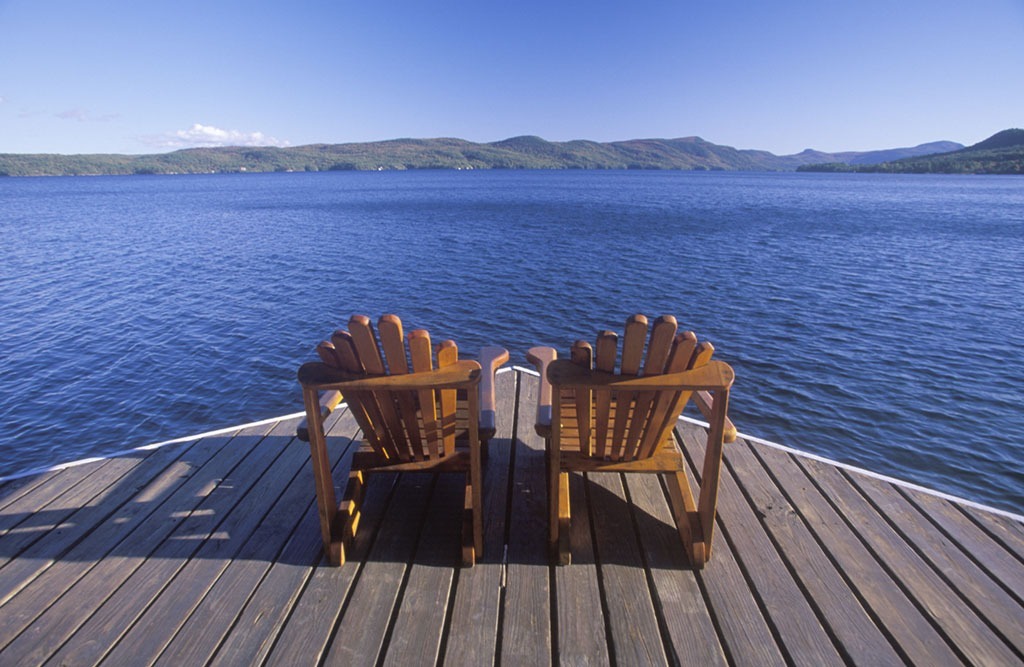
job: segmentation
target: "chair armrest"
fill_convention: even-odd
[[[537,367],[540,377],[540,384],[536,416],[535,429],[538,434],[544,437],[549,437],[552,418],[552,386],[548,378],[548,370],[551,364],[557,360],[557,351],[550,347],[534,347],[529,349],[526,356],[528,361]]]
[[[732,368],[724,362],[713,361],[696,369],[681,372],[646,376],[624,376],[597,370],[588,369],[577,365],[568,360],[554,360],[548,365],[547,377],[553,387],[588,388],[603,388],[629,392],[666,390],[681,391],[711,391],[727,389],[733,384],[734,376]]]
[[[495,374],[498,368],[509,360],[509,353],[506,349],[495,346],[488,346],[481,349],[479,357],[479,361],[482,371],[479,389],[480,399],[479,429],[492,433],[496,430],[496,409]]]
[[[321,391],[334,390],[347,391],[411,391],[431,389],[460,389],[470,387],[480,382],[482,368],[478,362],[471,360],[460,360],[448,366],[434,370],[407,374],[370,376],[350,374],[320,362],[308,362],[300,367],[298,374],[299,381],[305,388],[314,388]]]
[[[324,419],[331,414],[334,409],[342,400],[342,395],[340,391],[335,390],[324,393],[320,398],[320,403],[321,418]],[[296,436],[301,440],[305,442],[309,442],[308,422],[308,418],[303,418],[296,428]]]
[[[695,403],[705,419],[710,421],[712,412],[713,398],[709,392],[705,391],[695,391],[692,397]],[[731,443],[736,440],[738,433],[735,426],[727,416],[725,417],[724,440],[727,443]]]
[[[616,375],[611,373],[584,368],[565,360],[553,360],[548,366],[546,375],[552,386],[563,387],[595,388],[599,387],[623,391],[657,391],[661,390],[692,391],[692,398],[706,419],[711,420],[713,397],[710,392],[729,389],[734,381],[734,372],[729,365],[721,361],[712,361],[696,369],[675,373],[637,377]],[[726,415],[724,429],[724,442],[734,442],[738,431]]]

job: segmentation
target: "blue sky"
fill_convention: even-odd
[[[0,0],[0,153],[151,153],[198,145],[293,145],[450,136],[485,142],[528,133],[556,141],[584,138],[601,141],[699,136],[716,143],[788,154],[810,147],[827,151],[880,149],[946,139],[971,144],[1007,127],[1024,127],[1024,0],[774,1],[604,1],[326,1]]]

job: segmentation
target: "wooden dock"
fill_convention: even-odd
[[[499,431],[491,446],[485,481],[485,557],[473,568],[458,567],[462,480],[419,474],[372,477],[351,561],[339,568],[322,566],[308,445],[294,438],[295,418],[13,480],[0,487],[0,665],[233,665],[606,664],[879,665],[1024,664],[1024,525],[1012,518],[745,438],[726,447],[714,554],[704,571],[687,570],[662,485],[655,476],[605,474],[573,477],[573,564],[557,568],[547,562],[543,441],[532,430],[537,378],[513,370],[499,375]],[[341,409],[331,417],[330,449],[340,481],[356,425]],[[692,460],[701,460],[699,427],[681,421],[678,433]]]

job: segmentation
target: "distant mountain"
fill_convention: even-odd
[[[891,159],[877,163],[860,163],[852,161],[800,166],[799,171],[858,172],[881,173],[936,173],[959,174],[1024,174],[1024,129],[1009,129],[1000,132],[979,143],[965,148],[914,157],[905,157],[901,159]]]
[[[963,148],[962,144],[950,141],[938,141],[911,147],[861,152],[826,153],[808,149],[792,157],[800,162],[792,168],[797,168],[804,165],[828,164],[835,163],[852,165],[857,164],[875,164],[902,158],[927,155],[931,154],[951,151]]]
[[[789,171],[808,165],[839,163],[843,165],[872,164],[901,157],[952,150],[962,145],[951,142],[936,142],[915,147],[866,152],[825,153],[808,149],[796,155],[778,156],[766,151],[746,150],[715,144],[698,137],[670,139],[642,139],[604,143],[582,140],[552,143],[536,136],[522,136],[489,143],[475,143],[456,138],[404,139],[365,143],[319,144],[285,148],[269,147],[236,147],[196,148],[155,155],[114,155],[0,154],[0,175],[17,176],[43,175],[160,174],[359,170],[456,169],[618,169]]]
[[[1018,148],[1024,144],[1024,129],[1012,128],[997,133],[991,137],[968,148],[968,150],[974,151],[987,150],[996,150],[1008,148]]]
[[[939,141],[919,145],[914,147],[873,151],[857,154],[848,160],[848,164],[877,164],[890,161],[913,157],[925,156],[934,154],[954,151],[964,148],[964,144],[948,141]]]

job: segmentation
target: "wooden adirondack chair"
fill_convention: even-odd
[[[298,435],[310,443],[321,530],[328,562],[340,566],[357,528],[366,475],[373,472],[461,472],[467,474],[463,523],[463,563],[471,566],[483,551],[482,455],[495,430],[494,373],[508,358],[508,351],[498,347],[485,347],[479,361],[459,360],[456,344],[448,339],[437,346],[435,366],[429,334],[422,329],[410,332],[407,347],[399,317],[384,314],[375,333],[369,318],[359,315],[350,318],[348,331],[340,330],[316,348],[321,361],[305,363],[298,371],[307,415]],[[342,503],[337,505],[322,421],[344,397],[362,433],[363,442],[354,455]]]
[[[708,342],[699,343],[692,332],[678,333],[676,320],[669,315],[656,319],[647,342],[648,320],[637,314],[627,321],[621,357],[618,361],[618,335],[606,330],[597,335],[596,350],[583,340],[574,343],[570,359],[558,359],[554,348],[532,347],[527,356],[540,370],[541,382],[536,429],[547,441],[550,548],[563,565],[571,561],[569,538],[569,471],[663,473],[667,484],[672,510],[687,556],[694,567],[701,568],[710,556],[723,444],[736,438],[736,431],[727,416],[728,396],[735,375],[726,363],[710,360],[714,349]],[[686,463],[673,437],[673,429],[683,408],[692,397],[710,423],[698,503],[694,502],[686,472]]]

